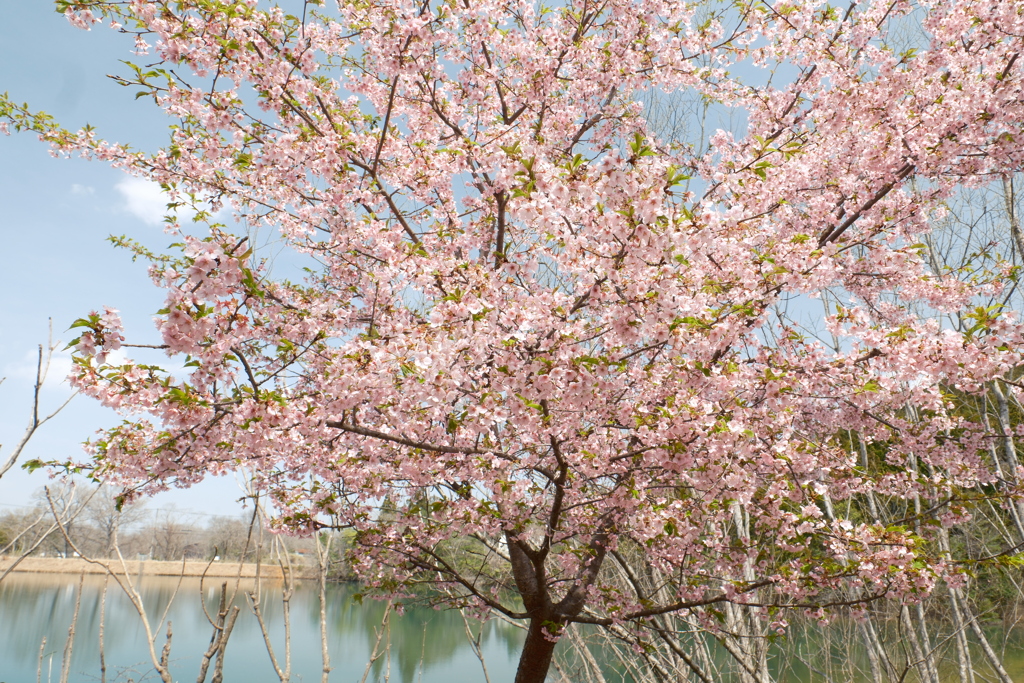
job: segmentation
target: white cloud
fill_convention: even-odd
[[[164,216],[168,213],[167,205],[170,200],[157,183],[136,177],[127,177],[116,184],[115,189],[121,194],[125,201],[124,209],[144,222],[151,225],[161,225]]]
[[[70,354],[62,351],[55,351],[51,357],[49,367],[45,367],[46,359],[44,350],[44,369],[47,373],[44,382],[44,388],[54,389],[63,384],[66,391],[71,388],[64,382],[72,370],[72,360]],[[13,380],[23,380],[31,382],[35,382],[38,360],[38,350],[28,350],[20,360],[6,364],[3,369],[3,376],[9,377]]]
[[[75,182],[71,187],[71,191],[72,195],[81,196],[89,196],[95,194],[95,189],[90,186],[84,186]]]
[[[124,200],[123,209],[149,225],[162,225],[164,216],[170,212],[167,206],[172,200],[168,194],[163,191],[158,183],[136,177],[126,177],[115,185],[115,189],[121,194]],[[190,221],[196,213],[189,206],[179,206],[176,211],[181,221]],[[223,220],[222,215],[226,209],[223,208],[211,215]]]

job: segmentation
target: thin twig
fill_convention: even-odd
[[[84,581],[85,571],[80,574],[79,582],[76,593],[76,599],[71,624],[68,631],[68,635],[63,654],[61,668],[60,683],[67,683],[70,672],[74,641],[76,633],[77,621],[79,615],[81,603],[81,598]]]

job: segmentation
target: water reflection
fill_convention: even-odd
[[[68,575],[39,575],[11,574],[0,585],[0,683],[30,683],[36,679],[41,639],[46,637],[40,680],[53,683],[59,680],[62,656],[74,610],[79,577]],[[468,644],[464,623],[458,612],[409,606],[403,615],[393,615],[380,643],[391,646],[372,666],[367,683],[389,680],[398,683],[477,683],[484,680],[480,664]],[[771,647],[768,663],[773,679],[783,683],[817,683],[825,680],[868,683],[869,667],[853,621],[840,620],[826,628],[815,622],[798,622],[785,639]],[[154,628],[163,633],[167,625],[157,626],[164,612],[173,625],[171,671],[176,681],[194,680],[213,631],[201,608],[199,580],[144,576],[138,585]],[[360,682],[377,640],[386,607],[382,602],[353,600],[356,588],[349,585],[328,586],[327,604],[328,640],[332,666],[331,681],[350,683]],[[156,681],[149,660],[146,635],[135,609],[114,582],[109,584],[105,611],[107,682]],[[257,622],[243,597],[253,584],[250,580],[240,582],[234,603],[242,609],[226,650],[225,680],[258,683],[277,681]],[[319,610],[316,587],[309,583],[297,587],[291,601],[293,681],[319,681],[321,669]],[[100,680],[99,635],[103,576],[87,576],[84,580],[69,683],[94,683]],[[498,620],[486,623],[481,643],[491,683],[511,683],[523,632]],[[280,582],[264,582],[263,608],[277,658],[284,663],[284,639]],[[1001,648],[1011,679],[1024,681],[1024,632],[992,629],[988,637]],[[592,653],[603,664],[606,681],[628,681],[606,641],[594,639]],[[724,649],[709,638],[710,653],[723,681],[741,680],[736,666]],[[934,642],[942,643],[940,681],[959,681],[947,638],[937,622]],[[211,617],[217,613],[221,579],[206,581],[201,596]],[[980,680],[989,680],[990,669],[972,641],[972,653]],[[893,625],[886,642],[899,644],[900,630]],[[574,659],[565,652],[564,671],[575,672]],[[682,636],[682,648],[693,651],[693,636]],[[594,636],[595,630],[580,629],[582,637]],[[910,671],[906,680],[916,680],[916,672]]]
[[[35,681],[42,638],[47,638],[42,661],[42,681],[59,681],[61,660],[73,616],[78,584],[77,576],[11,574],[0,585],[0,683]],[[391,647],[375,662],[367,681],[442,683],[475,682],[483,679],[479,662],[469,646],[462,619],[458,613],[411,606],[400,616],[393,614],[381,643]],[[167,624],[157,625],[164,613],[173,626],[171,670],[176,680],[191,680],[197,673],[201,656],[209,645],[212,629],[201,608],[198,578],[143,577],[138,585],[153,628],[164,632]],[[369,600],[361,604],[352,599],[356,589],[348,585],[328,586],[327,605],[328,639],[332,668],[331,681],[359,681],[372,654],[386,606]],[[132,604],[112,580],[107,589],[104,625],[105,656],[108,681],[127,681],[154,680],[149,660],[145,630]],[[225,680],[271,681],[276,679],[257,623],[243,597],[252,587],[252,580],[241,582],[234,603],[242,609],[225,653]],[[314,584],[299,585],[291,599],[293,681],[319,680],[321,668],[318,601]],[[103,576],[84,577],[69,683],[92,683],[100,679],[99,636]],[[489,622],[480,641],[492,683],[512,682],[522,631],[501,622]],[[285,647],[280,584],[265,581],[261,608],[270,627],[271,642],[283,667]],[[221,580],[206,580],[202,596],[211,615],[216,616]]]

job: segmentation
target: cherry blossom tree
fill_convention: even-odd
[[[152,260],[151,276],[168,298],[156,321],[167,355],[185,360],[186,372],[173,375],[150,363],[110,360],[125,340],[115,309],[80,319],[74,384],[127,418],[91,445],[89,468],[134,496],[240,469],[276,504],[282,529],[354,528],[353,554],[364,581],[399,595],[420,581],[441,584],[448,603],[525,621],[528,629],[516,681],[544,681],[558,636],[577,622],[641,632],[648,620],[677,612],[717,630],[728,605],[746,606],[784,629],[785,608],[826,611],[885,598],[913,601],[943,580],[956,587],[963,571],[936,542],[935,532],[966,519],[981,498],[1007,505],[1021,496],[1019,465],[990,456],[986,427],[957,412],[951,396],[978,394],[1020,366],[1024,328],[1006,308],[976,305],[1017,276],[1016,268],[934,270],[924,242],[951,194],[1022,169],[1024,12],[1014,0],[693,3],[658,0],[346,0],[259,9],[256,0],[60,0],[69,20],[83,28],[102,21],[133,37],[143,64],[122,78],[176,121],[167,147],[151,156],[100,139],[93,130],[71,131],[4,98],[0,110],[10,127],[37,131],[60,151],[91,156],[162,184],[177,203],[199,210],[191,225],[169,220],[180,250],[159,255],[121,240]],[[641,103],[660,93],[687,93],[741,123],[691,146],[658,139]],[[272,271],[253,235],[269,225],[310,268],[300,283]],[[636,557],[672,581],[648,589],[628,577]],[[871,512],[875,494],[904,504],[905,513],[884,525]],[[827,344],[782,311],[817,311]],[[885,38],[911,25],[917,46],[894,51]],[[923,309],[973,322],[959,331],[916,313]],[[233,212],[235,229],[213,222],[222,207]],[[857,444],[865,444],[881,466],[867,469]]]

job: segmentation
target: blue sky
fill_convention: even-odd
[[[0,388],[0,458],[5,459],[23,432],[29,418],[36,345],[47,341],[48,320],[52,318],[55,339],[71,340],[67,328],[76,318],[107,305],[122,310],[128,338],[138,343],[158,342],[150,317],[161,305],[160,292],[149,282],[144,262],[136,263],[105,241],[109,234],[126,234],[158,250],[172,241],[159,224],[165,202],[156,187],[95,162],[52,158],[46,146],[31,135],[0,136],[0,313],[0,377],[6,377]],[[99,25],[88,32],[73,28],[53,8],[52,0],[23,0],[7,3],[0,27],[0,88],[14,99],[51,114],[66,127],[75,129],[89,122],[101,137],[151,151],[165,143],[169,121],[145,100],[134,101],[134,91],[117,85],[104,75],[127,71],[119,61],[134,59],[131,40]],[[62,414],[40,430],[22,459],[79,457],[82,443],[99,428],[116,423],[120,418],[88,398],[76,397]],[[208,514],[236,514],[241,491],[233,480],[219,479],[185,491],[174,491],[159,495],[150,507],[172,507]],[[0,479],[0,510],[29,503],[34,492],[49,482],[44,471],[29,475],[17,468]],[[71,393],[63,379],[71,365],[68,354],[59,353],[43,396],[43,413],[56,406]]]

